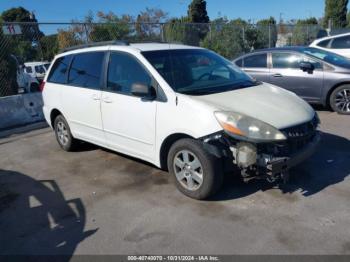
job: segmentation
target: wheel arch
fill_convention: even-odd
[[[64,115],[57,109],[55,108],[51,110],[50,117],[50,123],[52,128],[54,128],[54,122],[57,116],[60,115]]]
[[[345,81],[340,83],[338,83],[333,86],[328,90],[326,98],[325,103],[326,106],[330,107],[330,97],[333,91],[340,86],[345,85],[350,85],[350,79],[349,81]]]
[[[177,141],[184,138],[189,138],[194,139],[193,137],[187,134],[183,133],[175,133],[168,136],[164,139],[160,148],[159,155],[160,165],[161,169],[166,170],[167,170],[167,160],[170,149],[173,144]]]

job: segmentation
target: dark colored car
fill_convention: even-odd
[[[320,104],[330,107],[335,111],[341,114],[350,114],[350,60],[342,56],[323,50],[311,47],[284,47],[282,48],[275,48],[260,50],[239,57],[233,61],[238,66],[258,80],[276,85],[291,91],[311,103]]]

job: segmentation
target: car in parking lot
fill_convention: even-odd
[[[50,64],[50,63],[46,61],[41,61],[43,62],[28,62],[24,63],[25,67],[25,72],[35,78],[39,80],[37,81],[42,81],[45,75]]]
[[[329,106],[335,111],[341,114],[350,114],[350,60],[337,54],[316,48],[308,47],[284,47],[282,48],[274,48],[255,51],[236,58],[233,62],[247,73],[258,80],[273,84],[293,92],[307,101],[311,103],[321,104],[325,106]]]
[[[346,34],[341,34],[330,36],[325,37],[314,40],[310,45],[310,47],[313,47],[333,52],[346,57],[350,59],[350,33],[344,33]]]
[[[289,168],[298,164],[310,156],[315,150],[320,138],[317,128],[319,122],[317,114],[307,103],[292,93],[276,86],[256,81],[230,62],[217,54],[206,49],[182,45],[158,43],[130,44],[122,42],[90,44],[65,50],[55,58],[43,83],[44,113],[46,120],[55,132],[58,143],[65,151],[71,151],[79,144],[77,139],[86,141],[147,161],[170,172],[179,190],[189,197],[203,199],[215,193],[222,186],[224,170],[237,170],[245,181],[255,178],[264,178],[271,182],[287,178]]]

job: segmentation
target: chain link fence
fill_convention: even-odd
[[[258,49],[278,46],[299,45],[307,45],[319,36],[324,36],[328,34],[318,25],[272,25],[238,24],[229,22],[222,23],[199,24],[174,22],[164,23],[134,23],[118,22],[116,23],[1,23],[0,38],[0,96],[7,96],[25,92],[33,92],[38,91],[40,82],[43,78],[49,64],[60,49],[92,42],[115,40],[123,40],[131,42],[174,42],[197,46],[202,46],[213,50],[230,59],[247,52]]]

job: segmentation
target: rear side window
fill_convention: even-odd
[[[342,37],[334,38],[332,42],[331,47],[333,49],[345,49],[350,48],[350,36],[346,36]]]
[[[50,82],[61,84],[65,84],[66,83],[68,67],[71,60],[71,55],[67,56],[61,57],[57,59],[56,60],[52,67],[49,75],[47,81]]]
[[[242,67],[243,65],[243,59],[240,59],[235,62],[235,63],[238,67]]]
[[[261,54],[259,54],[248,56],[244,58],[244,67],[247,68],[267,68],[267,54],[265,53]]]
[[[71,66],[69,71],[68,84],[76,86],[81,87],[96,89],[100,89],[100,84],[102,68],[102,64],[104,56],[104,52],[90,52],[88,53],[81,53],[74,56]]]
[[[328,47],[329,42],[330,44],[331,39],[327,39],[329,40],[324,40],[318,43],[317,46],[324,47]]]

